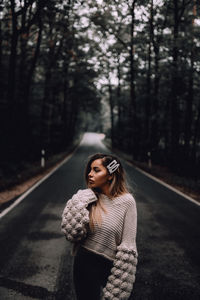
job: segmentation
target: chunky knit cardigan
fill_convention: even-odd
[[[89,221],[89,211],[87,208],[90,203],[97,201],[97,197],[91,189],[86,189],[84,190],[79,190],[67,203],[62,215],[62,230],[68,240],[76,244],[78,242],[87,249],[105,257],[113,261],[113,266],[111,270],[111,274],[108,278],[106,286],[103,289],[103,299],[112,300],[124,300],[128,299],[131,293],[135,277],[137,261],[136,235],[137,219],[137,214],[135,201],[131,194],[128,193],[112,199],[108,198],[106,195],[100,194],[100,200],[103,204],[107,212],[102,212],[102,223],[100,227],[95,223],[94,232],[91,232],[88,225]]]

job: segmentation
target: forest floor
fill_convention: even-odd
[[[120,150],[115,148],[111,149],[111,144],[109,139],[105,139],[104,142],[106,146],[118,155],[131,163],[132,165],[137,167],[149,174],[155,177],[183,193],[200,203],[200,178],[196,179],[195,179],[188,177],[180,176],[174,173],[168,168],[163,166],[157,165],[152,165],[151,168],[148,166],[148,162],[141,162],[132,160],[131,155],[125,153],[120,151]]]
[[[64,152],[53,155],[49,157],[46,163],[44,168],[41,167],[40,161],[32,164],[27,164],[25,168],[20,172],[16,173],[12,176],[5,177],[0,179],[0,184],[1,188],[0,193],[0,210],[5,208],[18,197],[22,194],[52,170],[72,152],[76,145],[70,148]],[[191,197],[200,203],[200,179],[196,180],[189,178],[179,176],[173,173],[166,167],[154,165],[149,169],[148,163],[142,162],[133,161],[130,156],[126,154],[121,152],[117,149],[113,149],[114,152],[134,165],[139,168],[152,175],[175,188],[180,191]],[[109,140],[103,141],[109,149],[110,147]]]

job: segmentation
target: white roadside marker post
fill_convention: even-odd
[[[152,167],[151,154],[150,150],[147,154],[148,156],[148,166],[151,170]]]
[[[44,168],[45,166],[45,151],[43,148],[41,151],[41,167]]]

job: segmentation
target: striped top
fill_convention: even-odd
[[[102,211],[102,222],[101,227],[95,224],[93,233],[89,229],[87,238],[80,244],[85,248],[105,257],[111,260],[115,260],[116,249],[121,243],[134,247],[136,251],[136,241],[135,243],[136,234],[137,216],[135,200],[131,194],[128,193],[110,200],[105,194],[100,194],[100,200],[105,207],[106,213]]]

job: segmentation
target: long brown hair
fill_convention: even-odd
[[[128,188],[125,179],[125,175],[124,170],[120,161],[118,157],[109,154],[96,153],[98,154],[93,155],[90,157],[85,170],[85,179],[88,186],[89,184],[89,179],[88,174],[89,174],[91,170],[91,166],[92,162],[98,159],[102,159],[102,165],[107,169],[106,167],[114,160],[116,160],[119,165],[118,169],[112,173],[112,178],[110,181],[110,185],[109,189],[110,197],[113,199],[125,193],[128,193]],[[94,230],[94,222],[101,226],[102,218],[101,214],[103,210],[106,214],[106,210],[101,202],[100,203],[99,197],[99,193],[98,189],[93,189],[93,190],[97,196],[98,200],[90,206],[90,221],[89,225],[91,230]]]

